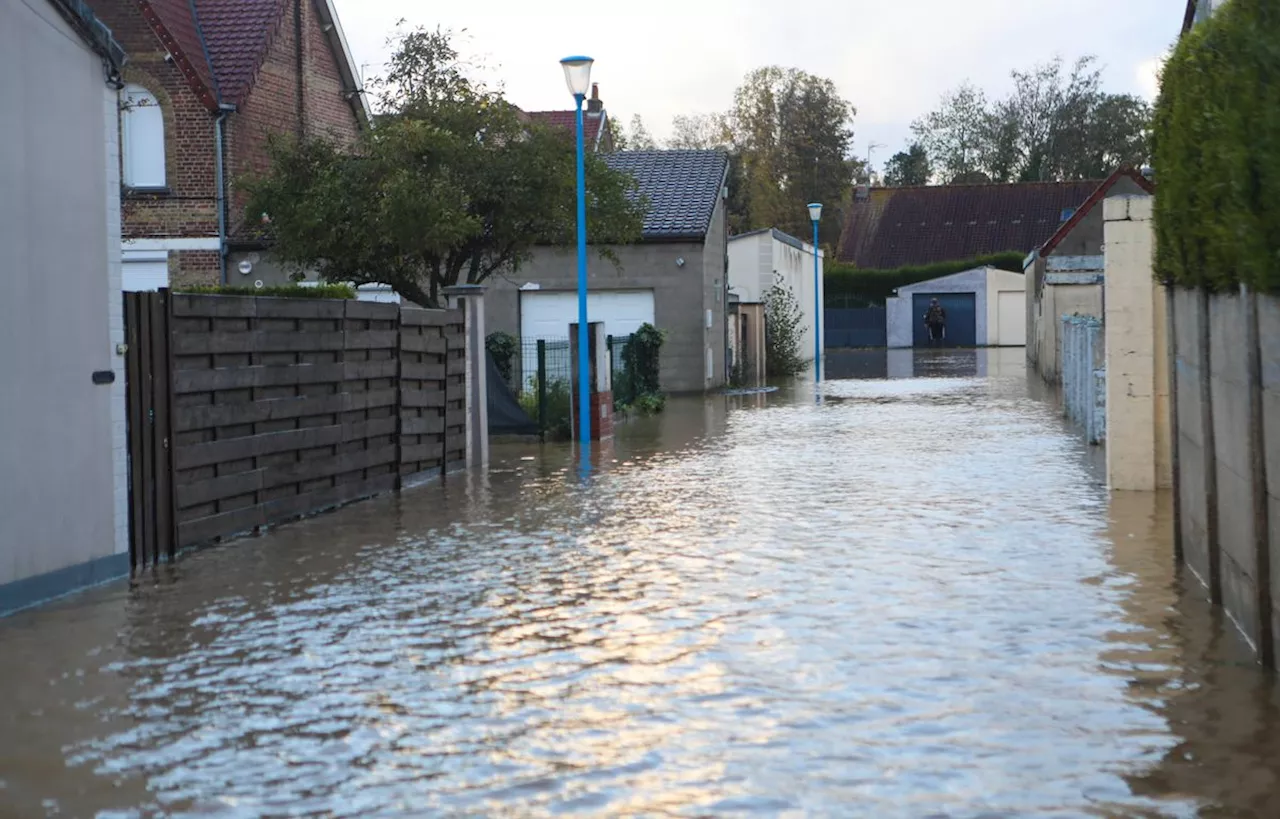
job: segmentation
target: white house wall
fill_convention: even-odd
[[[729,243],[729,280],[732,291],[743,302],[751,303],[763,301],[764,295],[774,284],[776,276],[794,295],[800,308],[803,331],[800,342],[802,358],[812,358],[815,341],[815,325],[821,330],[822,315],[820,309],[816,322],[814,312],[814,257],[811,244],[804,243],[804,251],[774,237],[772,231],[762,231],[757,233],[732,238]],[[819,256],[819,304],[823,303],[825,292],[822,274],[826,259]]]
[[[0,341],[9,352],[0,364],[0,415],[5,422],[0,431],[0,612],[128,571],[124,375],[116,345],[124,342],[120,281],[120,231],[116,93],[105,82],[103,64],[46,0],[0,0],[0,119],[0,245],[6,249],[6,297],[0,301]],[[112,373],[113,383],[95,383],[95,373]]]
[[[992,268],[987,268],[987,346],[1022,346],[1026,344],[1025,278],[1023,274]],[[1016,315],[1003,315],[1007,313],[1016,313]]]

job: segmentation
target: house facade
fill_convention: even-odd
[[[825,298],[822,272],[825,264],[825,254],[811,244],[771,227],[730,237],[728,244],[730,294],[743,304],[763,303],[766,293],[776,283],[789,290],[796,299],[801,315],[802,336],[800,340],[800,355],[811,360],[817,339],[826,339],[823,327],[823,312],[819,308]],[[815,283],[814,268],[815,252],[818,260],[817,302],[814,297]]]
[[[236,179],[269,167],[267,148],[269,135],[322,136],[351,141],[370,120],[368,105],[331,0],[89,0],[96,14],[112,29],[130,55],[120,92],[124,289],[143,290],[178,284],[251,284],[274,273],[265,247],[247,238],[244,195],[236,189]]]
[[[727,311],[727,216],[725,196],[728,168],[727,154],[710,150],[626,151],[607,154],[606,163],[636,179],[636,193],[649,202],[640,243],[610,247],[617,264],[590,248],[588,257],[589,321],[603,321],[607,335],[625,336],[649,322],[665,333],[660,376],[663,390],[674,393],[695,393],[722,386],[726,381]],[[487,330],[509,332],[529,346],[538,340],[560,341],[569,338],[569,325],[577,321],[577,251],[571,247],[538,247],[515,274],[489,279],[490,290],[485,299]]]
[[[1153,185],[1136,170],[1120,169],[1094,188],[1069,219],[1024,261],[1026,280],[1026,296],[1027,358],[1030,365],[1048,382],[1059,383],[1063,365],[1059,333],[1061,316],[1077,315],[1102,318],[1104,308],[1104,200],[1122,196],[1150,196],[1155,191]]]
[[[69,0],[0,0],[0,67],[13,82],[0,83],[0,241],[6,252],[5,298],[0,301],[0,338],[9,352],[0,363],[0,419],[0,614],[10,611],[129,572],[124,372],[120,346],[124,341],[120,269],[119,122],[118,89],[126,56],[111,34],[82,4]]]

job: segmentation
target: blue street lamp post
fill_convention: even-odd
[[[815,382],[821,382],[821,338],[822,314],[819,251],[819,224],[823,207],[821,203],[809,203],[808,208],[813,227],[814,277],[814,318]]]
[[[575,55],[561,60],[567,85],[576,102],[576,149],[577,205],[578,293],[578,324],[579,410],[580,441],[585,448],[591,444],[591,422],[589,388],[589,340],[588,335],[586,211],[583,105],[589,86],[592,58]]]

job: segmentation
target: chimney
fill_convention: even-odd
[[[598,87],[598,83],[592,83],[591,95],[588,101],[587,108],[588,113],[599,115],[603,109],[603,103],[599,96]]]

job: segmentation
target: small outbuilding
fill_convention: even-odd
[[[899,288],[896,296],[887,300],[887,341],[890,348],[928,346],[928,335],[922,319],[932,299],[937,298],[947,313],[946,342],[947,346],[1024,346],[1026,341],[1025,279],[1023,274],[990,267],[980,267],[943,277]]]

